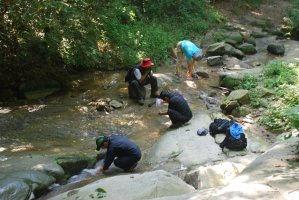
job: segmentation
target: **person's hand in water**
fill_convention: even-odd
[[[103,167],[99,167],[98,169],[97,167],[96,173],[104,173],[105,169],[104,171]]]

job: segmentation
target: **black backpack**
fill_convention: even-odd
[[[239,151],[244,150],[247,146],[247,138],[246,138],[244,133],[242,133],[239,140],[237,140],[234,138],[228,133],[225,138],[220,144],[220,146],[222,149],[223,150],[224,146],[225,147],[231,150]]]
[[[215,137],[216,134],[223,133],[225,134],[228,133],[230,125],[233,123],[232,121],[224,119],[216,118],[209,126],[209,131],[211,136]]]
[[[129,68],[125,77],[125,82],[129,82],[133,80],[134,79],[133,76],[133,72],[136,67],[137,69],[139,65],[135,65],[133,66],[132,66]]]

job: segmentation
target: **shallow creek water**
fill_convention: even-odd
[[[170,124],[170,120],[166,117],[158,115],[159,109],[167,109],[167,105],[157,109],[155,105],[149,108],[147,105],[156,100],[148,97],[150,93],[150,87],[147,85],[147,94],[146,101],[144,106],[139,106],[134,100],[128,99],[127,90],[127,85],[124,81],[125,72],[89,72],[78,75],[78,78],[74,77],[71,90],[65,94],[55,95],[49,97],[45,99],[34,102],[26,102],[26,104],[19,106],[11,106],[9,105],[1,107],[0,118],[0,128],[1,132],[0,143],[0,167],[2,172],[6,172],[23,168],[20,166],[16,166],[19,158],[26,157],[32,158],[33,163],[41,159],[41,157],[49,158],[81,151],[91,155],[95,154],[95,138],[100,134],[110,135],[111,134],[119,134],[127,136],[138,144],[143,151],[150,147],[160,136],[164,134]],[[177,80],[174,75],[175,69],[173,65],[157,67],[155,73],[159,80],[160,88],[165,87],[176,90],[183,93],[193,111],[193,112],[204,107],[198,97],[199,91],[213,82],[217,85],[219,77],[211,75],[209,79],[202,79],[194,81]],[[120,109],[112,111],[111,113],[97,112],[88,105],[92,100],[109,98],[124,102],[124,107]]]
[[[156,99],[149,98],[150,91],[148,85],[146,101],[144,106],[139,106],[135,101],[128,98],[127,91],[127,85],[124,81],[125,71],[121,72],[87,72],[79,74],[73,78],[72,87],[67,93],[54,95],[38,101],[25,103],[20,106],[12,105],[0,105],[0,177],[9,172],[18,170],[29,169],[36,164],[41,162],[50,161],[57,156],[79,152],[83,152],[91,156],[96,155],[95,147],[95,140],[98,135],[102,134],[106,135],[115,134],[125,135],[138,144],[143,152],[152,146],[154,142],[160,138],[167,130],[170,124],[169,118],[165,116],[159,116],[157,112],[161,109],[166,110],[167,106],[160,108],[153,106],[150,109],[147,105]],[[196,67],[197,70],[204,71],[209,74],[209,78],[200,78],[199,80],[189,81],[185,79],[177,80],[175,76],[175,66],[171,64],[157,67],[155,74],[158,78],[160,88],[169,88],[182,93],[187,100],[194,114],[199,111],[209,112],[206,108],[204,104],[199,98],[199,92],[202,91],[208,92],[215,89],[209,86],[219,84],[219,77],[218,72],[223,68],[215,67],[208,67],[206,62],[201,62]],[[115,110],[110,113],[98,112],[88,105],[92,100],[102,99],[108,98],[117,100],[124,103],[123,108]],[[248,63],[258,62],[265,64],[273,58],[268,56],[264,50],[260,51],[268,42],[259,42],[256,44],[264,44],[264,46],[257,45],[258,53],[253,56],[249,56],[244,61]],[[141,166],[141,170],[146,168]],[[220,92],[216,90],[220,96]],[[31,158],[29,162],[27,158]]]

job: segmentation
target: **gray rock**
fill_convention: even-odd
[[[223,56],[212,56],[207,58],[207,63],[209,66],[213,66],[222,65],[223,64],[222,57]]]
[[[27,185],[23,179],[12,178],[9,178],[5,179],[0,179],[0,199],[5,200],[25,200],[29,199],[30,196],[32,191],[31,192],[31,188],[28,184]]]
[[[257,51],[254,45],[248,43],[244,43],[240,45],[237,47],[237,48],[246,54],[249,55],[255,54]]]
[[[285,48],[283,44],[269,44],[267,47],[267,51],[270,53],[277,55],[284,55],[285,51]]]
[[[13,178],[22,179],[26,182],[30,182],[28,183],[32,184],[32,190],[35,192],[33,193],[38,193],[45,190],[51,185],[55,182],[55,178],[51,176],[50,176],[45,173],[38,171],[30,170],[26,170],[28,171],[20,171],[9,174],[5,177],[9,178]]]
[[[238,102],[239,101],[233,100],[228,100],[230,101],[226,101],[220,105],[220,107],[223,111],[223,113],[227,114],[231,114],[232,111],[236,108],[240,106]]]
[[[113,100],[109,102],[109,105],[114,108],[117,109],[121,108],[123,105],[122,103],[116,100]]]
[[[47,174],[56,178],[56,180],[62,180],[64,177],[64,172],[63,168],[59,165],[55,163],[48,163],[46,164],[39,164],[32,167],[33,170],[41,171],[46,173]]]
[[[232,91],[226,99],[228,101],[236,101],[241,105],[247,104],[250,103],[249,95],[249,91],[248,90],[240,89],[238,90],[236,90]]]
[[[250,113],[251,113],[252,110],[249,108],[244,106],[240,106],[240,107],[235,108],[232,112],[231,114],[236,117],[244,117]]]
[[[189,123],[187,128],[183,126],[177,129],[168,132],[160,138],[160,140],[152,146],[149,150],[149,157],[143,158],[154,166],[159,165],[163,165],[166,161],[173,162],[179,162],[182,166],[187,167],[195,165],[198,165],[215,160],[219,160],[221,157],[221,150],[218,144],[214,143],[214,138],[208,134],[209,135],[203,136],[198,136],[196,131],[200,128],[207,128],[208,130],[208,125],[212,122],[209,115],[200,112],[192,118]],[[175,157],[172,155],[176,155]]]
[[[77,174],[84,169],[90,166],[92,161],[92,159],[87,156],[83,154],[74,154],[70,155],[63,156],[56,158],[56,160],[57,164],[61,166],[65,172],[65,173],[67,176],[71,176]]]
[[[140,174],[132,174],[112,177],[99,180],[80,188],[69,191],[49,199],[51,200],[58,200],[63,199],[67,200],[80,199],[95,199],[105,197],[104,199],[111,200],[125,199],[126,200],[150,199],[167,196],[173,196],[185,194],[190,193],[196,191],[193,187],[187,184],[178,177],[164,171],[160,170],[157,171],[147,172]]]

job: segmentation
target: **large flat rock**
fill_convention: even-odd
[[[215,143],[214,138],[209,135],[203,136],[198,136],[196,131],[200,128],[209,128],[209,125],[212,121],[210,117],[207,113],[200,112],[196,114],[188,124],[175,130],[171,130],[161,137],[158,142],[153,145],[148,154],[148,159],[150,164],[157,167],[164,164],[165,162],[169,162],[171,161],[180,163],[183,167],[189,167],[193,165],[200,165],[209,162],[219,160],[224,156],[219,145]]]
[[[181,180],[177,177],[167,172],[160,170],[148,172],[141,174],[135,174],[123,175],[107,178],[102,179],[94,182],[81,188],[68,191],[50,199],[53,200],[59,200],[63,199],[68,200],[78,199],[91,200],[100,198],[104,195],[106,200],[135,200],[156,198],[166,196],[177,196],[195,191],[195,189]],[[103,191],[102,193],[99,191]]]

